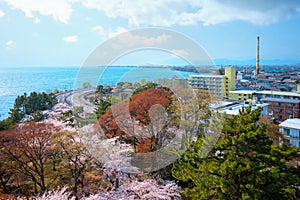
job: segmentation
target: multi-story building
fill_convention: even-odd
[[[291,145],[299,148],[300,146],[300,120],[299,118],[295,118],[293,119],[288,119],[283,122],[280,124],[279,124],[282,128],[281,127],[281,131],[284,135],[288,141]]]
[[[225,75],[190,75],[188,79],[188,82],[190,86],[194,88],[208,90],[210,94],[220,98],[228,98],[229,94],[229,91],[237,89],[236,88],[236,71],[235,67],[226,67],[225,70]]]
[[[236,100],[243,101],[251,99],[254,99],[269,104],[268,108],[269,112],[269,115],[281,122],[287,119],[292,118],[300,118],[300,93],[291,92],[271,91],[267,91],[245,90],[234,90],[236,91],[231,91],[229,92],[231,101],[232,100]]]
[[[265,98],[270,98],[289,99],[300,99],[300,91],[296,92],[287,92],[277,91],[265,90],[261,91],[253,90],[236,90],[232,91],[229,91],[229,99],[234,100],[240,100],[257,99],[259,100]]]
[[[266,98],[262,98],[261,101],[269,104],[268,109],[270,111],[269,115],[280,121],[283,121],[290,118],[300,118],[300,100],[294,99],[290,99],[274,98],[268,97]]]
[[[229,99],[231,100],[242,101],[249,100],[253,99],[255,91],[256,92],[258,91],[252,90],[235,90],[233,91],[229,91]]]

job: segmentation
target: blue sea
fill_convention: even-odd
[[[33,91],[40,92],[51,92],[56,88],[61,91],[76,89],[84,82],[89,82],[94,86],[98,84],[107,85],[114,85],[119,82],[123,81],[128,81],[132,82],[139,81],[142,79],[146,79],[148,81],[154,81],[159,78],[171,78],[175,76],[180,77],[178,78],[188,77],[188,75],[194,73],[175,71],[168,68],[132,67],[115,66],[113,67],[84,67],[86,68],[78,67],[0,67],[0,119],[4,119],[8,117],[8,112],[13,106],[15,98],[19,95],[26,93],[28,94]]]

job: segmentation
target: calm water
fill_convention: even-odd
[[[102,67],[87,68],[83,71],[78,67],[33,67],[11,68],[0,68],[0,119],[6,118],[10,108],[12,109],[15,98],[20,95],[34,91],[41,92],[51,92],[56,88],[60,90],[68,90],[76,88],[75,83],[80,84],[85,81],[90,81],[94,85],[99,83],[105,85],[113,85],[121,81],[132,81],[130,82],[138,81],[143,78],[147,80],[151,80],[153,81],[158,78],[171,78],[172,76],[185,77],[193,73],[173,71],[173,70],[166,68],[145,68],[123,67],[110,67],[106,68]]]

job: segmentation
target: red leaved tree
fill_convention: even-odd
[[[163,88],[158,88],[154,89],[148,89],[133,96],[129,103],[122,102],[112,106],[99,120],[99,123],[103,130],[105,135],[108,137],[120,136],[128,140],[136,146],[147,144],[148,147],[140,147],[135,149],[147,149],[144,151],[152,151],[162,147],[165,141],[173,137],[173,134],[168,131],[168,129],[172,124],[169,117],[168,109],[172,102],[172,96],[171,92]],[[149,141],[145,143],[146,140]]]
[[[47,181],[47,176],[53,176],[53,172],[49,172],[50,168],[46,166],[52,165],[51,159],[52,149],[52,145],[50,135],[55,132],[56,132],[60,129],[52,124],[42,123],[38,123],[32,122],[27,124],[22,124],[16,127],[5,139],[1,141],[2,147],[1,154],[15,163],[15,167],[14,170],[33,182],[34,186],[35,192],[41,191],[45,191],[50,185],[52,181]]]

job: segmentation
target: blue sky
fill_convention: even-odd
[[[256,0],[248,1],[228,0],[224,1],[218,0],[155,0],[151,1],[147,0],[134,1],[130,0],[116,0],[112,1],[102,0],[0,0],[0,66],[80,66],[95,48],[115,34],[140,28],[151,27],[158,27],[176,31],[185,35],[195,41],[202,46],[213,60],[221,59],[240,60],[255,60],[256,48],[256,35],[261,36],[261,60],[291,60],[296,62],[300,61],[300,0]],[[116,64],[133,65],[160,64],[185,64],[182,60],[166,53],[146,51],[137,53],[120,59]]]

